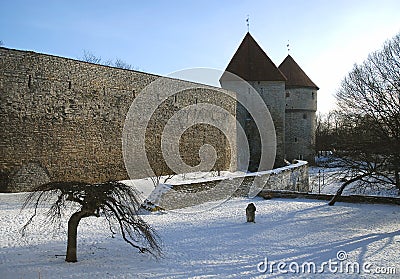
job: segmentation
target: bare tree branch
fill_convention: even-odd
[[[370,54],[366,60],[360,65],[354,65],[353,69],[344,79],[336,95],[339,109],[323,118],[318,118],[317,133],[317,149],[322,150],[334,150],[337,158],[336,167],[341,169],[339,174],[345,182],[336,194],[341,194],[346,186],[352,183],[353,186],[360,188],[368,186],[385,187],[396,186],[400,195],[400,179],[399,175],[400,167],[400,33],[384,44],[383,49]]]
[[[67,204],[73,204],[77,205],[76,211],[71,216],[68,223],[68,240],[66,261],[73,262],[77,262],[76,249],[77,228],[81,219],[91,216],[99,217],[103,216],[107,219],[111,232],[115,234],[112,228],[112,222],[117,221],[123,239],[132,246],[136,248],[141,252],[147,252],[156,257],[161,255],[160,239],[154,229],[143,220],[139,214],[141,203],[136,192],[131,187],[119,182],[112,181],[108,182],[95,184],[90,184],[79,182],[53,182],[42,185],[36,188],[33,192],[29,194],[21,208],[34,207],[34,212],[22,229],[22,233],[25,235],[26,229],[33,221],[37,215],[39,205],[50,201],[51,205],[45,216],[47,217],[44,222],[54,225],[60,224],[62,213],[66,208]]]

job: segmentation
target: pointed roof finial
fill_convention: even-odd
[[[284,75],[276,66],[251,35],[250,33],[247,33],[233,56],[220,80],[225,81],[232,80],[233,77],[226,73],[231,73],[236,75],[247,81],[286,81],[286,77]]]
[[[249,31],[249,15],[247,15],[246,23],[247,25],[248,33]]]
[[[290,48],[289,39],[288,42],[286,46],[287,46],[288,56],[290,52]]]

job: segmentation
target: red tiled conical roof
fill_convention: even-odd
[[[285,59],[279,66],[280,71],[285,75],[287,79],[286,84],[286,88],[295,87],[307,87],[314,88],[318,90],[319,89],[311,80],[294,60],[289,54]]]
[[[247,33],[236,52],[232,58],[225,71],[236,75],[247,81],[286,81],[286,78],[257,43],[251,35]],[[230,80],[229,74],[224,73],[220,80]]]

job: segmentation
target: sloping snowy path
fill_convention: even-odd
[[[21,238],[19,231],[29,216],[29,211],[20,212],[21,201],[25,194],[0,194],[0,278],[197,278],[338,278],[357,278],[364,276],[370,278],[383,278],[382,274],[354,274],[350,275],[345,272],[330,273],[326,268],[325,274],[293,273],[285,274],[279,273],[275,264],[272,274],[270,269],[261,274],[257,269],[257,265],[267,257],[268,261],[296,262],[300,265],[305,262],[315,262],[317,269],[324,261],[337,261],[337,252],[345,251],[348,257],[346,262],[371,263],[370,270],[374,271],[376,267],[395,268],[399,277],[400,272],[400,206],[337,203],[335,207],[329,207],[322,201],[275,199],[271,200],[253,199],[234,199],[224,203],[211,210],[202,211],[206,206],[197,206],[199,213],[187,213],[183,210],[145,215],[144,218],[157,230],[163,241],[164,257],[158,260],[139,253],[123,241],[118,235],[113,239],[104,218],[86,218],[80,224],[78,238],[78,263],[66,263],[63,256],[54,256],[65,254],[66,236],[65,227],[53,232],[34,224],[26,238]],[[257,208],[256,223],[245,223],[245,208],[249,202],[254,202]],[[385,275],[385,278],[397,278],[396,275]]]

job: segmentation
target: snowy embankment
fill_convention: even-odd
[[[294,262],[300,265],[306,262],[314,262],[319,270],[322,262],[339,262],[336,255],[340,251],[346,252],[348,257],[341,263],[371,264],[368,269],[373,272],[380,268],[400,272],[400,206],[338,203],[335,207],[329,207],[322,201],[274,199],[270,200],[254,199],[232,199],[208,211],[201,210],[205,205],[198,206],[199,212],[190,214],[179,211],[149,214],[142,217],[155,228],[163,240],[164,257],[158,260],[137,252],[122,240],[118,235],[113,239],[104,218],[86,218],[80,223],[78,241],[78,263],[66,263],[63,256],[55,256],[65,254],[66,234],[66,227],[55,231],[46,229],[35,223],[26,238],[21,238],[19,230],[29,217],[29,211],[20,212],[21,202],[25,194],[0,194],[0,278],[185,278],[321,278],[349,277],[345,269],[332,274],[326,265],[324,274],[310,274],[301,270],[296,275],[289,271],[288,264]],[[257,270],[257,265],[262,271],[265,258],[271,261],[288,263],[285,269],[288,274],[279,273],[276,265],[264,273]],[[245,223],[244,210],[249,202],[256,203],[256,223]],[[368,274],[368,278],[383,278],[381,274]],[[384,278],[398,278],[395,274]],[[359,278],[354,273],[350,278]]]
[[[309,182],[310,186],[310,192],[314,193],[329,194],[335,194],[340,187],[344,182],[338,180],[338,173],[340,172],[340,168],[309,167],[309,172],[310,178]],[[371,196],[394,197],[398,197],[399,190],[394,186],[383,186],[379,184],[373,184],[368,186],[360,187],[355,186],[356,183],[348,185],[343,192],[343,195],[364,195]]]
[[[214,171],[215,172],[199,172],[179,174],[174,175],[170,176],[163,176],[159,177],[159,183],[164,184],[166,183],[175,185],[195,183],[207,181],[218,180],[222,178],[231,178],[245,175],[245,172],[236,171],[238,172],[222,171],[218,172]],[[130,180],[121,181],[125,184],[135,188],[141,196],[142,200],[148,197],[153,191],[158,183],[156,180],[156,177]]]
[[[340,175],[344,169],[340,167],[336,167],[341,163],[330,152],[330,155],[315,158],[317,163],[320,166],[309,166],[309,184],[310,192],[314,193],[329,194],[335,194],[344,182],[345,181],[340,181]],[[359,186],[357,182],[347,185],[342,195],[362,195],[373,196],[392,197],[396,197],[400,195],[399,190],[393,185],[382,185],[382,183],[373,183],[362,186]],[[387,180],[382,177],[382,181]]]

